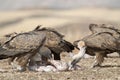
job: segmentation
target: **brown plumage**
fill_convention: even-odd
[[[12,32],[14,33],[7,34],[3,36],[0,37],[0,46],[4,45],[4,44],[12,38],[16,36],[18,34],[16,32]]]
[[[97,25],[99,24],[90,24],[89,27],[90,30],[93,34],[103,32],[108,32],[112,34],[114,38],[115,36],[116,39],[120,38],[120,30],[119,30],[115,28],[113,28],[115,27],[111,25],[101,24]]]
[[[84,41],[87,47],[86,49],[86,53],[93,56],[95,55],[96,57],[96,59],[93,65],[91,66],[93,67],[98,66],[102,65],[101,64],[104,60],[105,55],[113,52],[120,52],[120,48],[119,44],[120,46],[120,41],[119,37],[112,36],[120,33],[117,33],[113,28],[113,31],[110,30],[106,28],[107,29],[105,33],[105,29],[103,28],[102,30],[101,28],[97,31],[97,29],[94,30],[94,28],[91,29],[94,33],[90,35],[83,38],[83,39],[75,41],[74,44],[76,47],[79,41]],[[96,27],[95,26],[97,25],[94,25],[95,29]],[[100,29],[100,32],[97,32],[99,31]]]
[[[0,51],[0,59],[3,59],[11,57],[18,57],[16,61],[18,62],[19,68],[18,70],[22,70],[21,71],[25,70],[25,67],[28,62],[29,59],[38,52],[40,47],[44,44],[45,38],[45,34],[41,34],[41,36],[39,33],[39,35],[35,33],[29,32],[31,33],[22,33],[17,35],[13,37],[8,41],[1,46]]]
[[[100,33],[103,32],[109,32],[113,37],[119,41],[120,41],[120,40],[117,39],[120,39],[120,30],[115,28],[113,25],[99,24],[100,25],[96,24],[90,24],[89,27],[90,31],[94,34]],[[118,52],[118,53],[120,57],[120,52]],[[107,55],[106,56],[107,58]]]
[[[55,30],[51,28],[39,28],[34,31],[39,31],[47,33],[46,34],[46,41],[48,41],[47,44],[48,45],[50,44],[52,46],[50,46],[43,45],[49,48],[54,56],[55,61],[56,60],[60,60],[61,58],[60,57],[60,53],[63,52],[72,52],[73,49],[74,51],[74,46],[69,42],[63,39],[64,35],[63,35],[59,33]],[[57,45],[52,45],[55,44]]]
[[[12,62],[17,56],[17,59],[16,60],[22,69],[22,70],[25,69],[26,64],[27,64],[29,59],[34,55],[39,52],[39,51],[38,47],[39,48],[42,46],[46,47],[52,51],[54,55],[55,59],[60,59],[60,53],[64,51],[71,52],[74,48],[74,47],[70,42],[66,41],[63,39],[63,35],[62,35],[55,30],[54,29],[46,28],[39,28],[38,26],[35,30],[28,32],[17,34],[16,36],[12,37],[1,46],[0,51],[0,59],[2,59],[6,58],[13,57]],[[57,48],[57,52],[56,50]]]

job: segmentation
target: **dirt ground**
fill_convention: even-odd
[[[120,61],[119,61],[120,59],[117,54],[114,53],[114,54],[109,55],[109,57],[105,59],[104,63],[103,63],[101,68],[95,68],[91,69],[90,67],[92,64],[94,60],[94,58],[93,57],[89,58],[82,59],[78,64],[82,67],[80,68],[82,69],[73,71],[57,72],[31,72],[33,71],[19,72],[13,71],[10,65],[8,65],[7,60],[4,60],[0,61],[0,65],[2,69],[7,70],[7,72],[0,72],[0,80],[120,80]],[[71,59],[68,55],[67,53],[64,53],[60,56],[62,56],[62,60],[69,61],[67,62],[71,61]]]
[[[61,11],[53,10],[41,10],[21,11],[0,12],[0,36],[13,32],[20,32],[29,31],[35,28],[36,25],[42,25],[46,27],[54,27],[59,31],[65,35],[65,39],[71,42],[76,41],[74,40],[80,39],[85,36],[90,34],[88,27],[89,24],[92,23],[106,23],[113,24],[117,25],[120,24],[120,18],[119,13],[120,15],[120,10],[99,9],[98,9],[78,9],[74,10],[59,10]],[[92,64],[94,60],[93,58],[82,59],[78,64],[82,67],[80,68],[82,69],[74,71],[58,72],[33,72],[29,71],[23,72],[19,72],[13,71],[10,65],[8,65],[7,60],[0,60],[0,69],[4,69],[8,71],[6,72],[0,72],[0,80],[120,80],[120,58],[118,58],[118,54],[112,54],[107,58],[105,58],[105,60],[103,64],[101,65],[104,67],[91,69],[90,67]],[[69,54],[65,53],[60,56],[62,56],[62,60],[69,61],[67,62],[71,61],[71,58],[67,55]],[[120,27],[118,27],[119,28],[120,30]]]

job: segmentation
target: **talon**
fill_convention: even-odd
[[[102,66],[99,64],[95,64],[91,66],[91,68],[100,67]]]

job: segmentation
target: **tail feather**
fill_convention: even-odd
[[[18,51],[10,51],[5,49],[0,46],[0,59],[5,59],[10,57],[15,56],[20,53],[22,52]]]
[[[8,51],[1,47],[0,48],[0,59],[5,59],[9,57],[9,56],[5,54],[12,54],[12,52]]]

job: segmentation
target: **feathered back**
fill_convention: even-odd
[[[47,28],[45,27],[41,28],[41,26],[42,25],[38,26],[33,30],[38,31],[45,31],[52,32],[58,35],[59,37],[63,38],[65,36],[61,34],[54,29],[52,28]]]
[[[16,32],[12,32],[14,33],[7,34],[1,37],[0,40],[0,46],[2,46],[6,43],[11,40],[16,36],[17,36],[17,33]]]
[[[117,48],[118,43],[116,39],[113,37],[111,33],[107,32],[102,32],[94,35],[90,35],[88,38],[86,37],[81,40],[85,41],[86,45],[89,47],[96,49],[105,50],[109,50],[113,51],[118,50],[118,46]],[[120,43],[119,42],[119,44],[120,44]],[[119,50],[120,50],[120,49],[119,48]]]
[[[59,54],[64,51],[71,52],[74,48],[74,46],[69,42],[63,39],[64,36],[55,30],[51,28],[40,28],[40,26],[37,27],[32,31],[21,33],[18,34],[7,41],[5,43],[2,47],[3,49],[2,49],[3,51],[1,52],[0,53],[1,57],[3,54],[5,57],[18,55],[18,54],[22,54],[21,55],[32,50],[36,49],[36,47],[37,47],[42,44],[43,44],[43,46],[47,47],[53,51],[55,52],[59,52],[56,54]],[[5,51],[6,50],[7,51],[5,54]],[[8,35],[7,37],[9,37]],[[44,44],[43,42],[44,40]],[[4,51],[3,48],[4,49],[5,49]]]
[[[89,27],[90,31],[94,34],[95,33],[108,32],[112,34],[115,38],[120,38],[120,30],[116,29],[115,27],[111,25],[101,24],[97,25],[99,24],[90,24]]]

